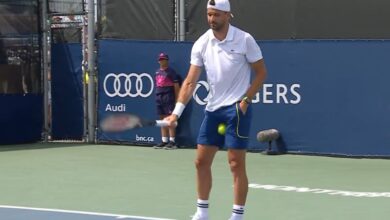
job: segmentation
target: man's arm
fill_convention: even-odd
[[[177,102],[180,90],[180,86],[179,83],[174,83],[174,87],[175,101]]]
[[[256,61],[257,62],[251,64],[251,66],[254,71],[255,76],[252,81],[250,86],[246,93],[246,96],[251,99],[253,99],[253,98],[260,89],[262,86],[267,74],[267,73],[263,58],[262,60]]]
[[[192,65],[191,65],[188,73],[187,76],[184,81],[180,90],[176,105],[174,110],[172,114],[163,120],[166,120],[170,122],[170,124],[174,124],[177,121],[181,114],[184,110],[185,106],[189,101],[194,91],[198,80],[202,71],[202,68],[198,66]]]
[[[250,100],[254,99],[253,98],[260,89],[262,86],[265,80],[267,73],[263,58],[251,64],[251,66],[254,72],[255,76],[252,81],[250,86],[247,91],[245,95]],[[245,113],[248,106],[248,105],[249,104],[244,101],[241,101],[240,106]]]
[[[177,101],[185,105],[189,102],[190,98],[191,98],[196,86],[198,80],[202,71],[202,68],[198,66],[192,65],[190,65],[190,68],[188,73],[184,81],[180,90],[179,97]]]

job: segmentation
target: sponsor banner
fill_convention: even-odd
[[[98,120],[109,114],[118,113],[132,113],[150,119],[158,119],[155,102],[155,85],[154,74],[159,67],[158,60],[159,53],[164,52],[168,53],[170,58],[170,66],[176,70],[184,78],[189,65],[189,52],[192,46],[191,43],[174,44],[165,42],[149,42],[117,41],[105,40],[100,42],[99,59],[98,103]],[[160,129],[152,127],[147,127],[118,133],[104,133],[98,130],[98,139],[103,141],[124,142],[152,145],[161,142]],[[193,147],[195,142],[197,132],[198,124],[189,124],[193,119],[200,118],[202,114],[202,106],[198,107],[196,115],[188,115],[191,111],[190,104],[179,124],[177,131],[177,141],[182,145]],[[181,47],[180,51],[175,47]]]
[[[253,101],[254,114],[250,137],[250,150],[265,150],[269,144],[256,141],[256,134],[262,130],[274,128],[280,131],[281,137],[272,147],[292,152],[352,155],[390,155],[390,133],[389,99],[390,89],[386,84],[390,79],[390,69],[386,57],[390,57],[390,41],[327,41],[274,41],[258,42],[263,52],[268,72],[268,77],[262,88],[256,95]],[[124,112],[137,114],[147,118],[157,119],[154,89],[154,74],[158,67],[157,56],[161,51],[169,54],[171,65],[184,79],[188,70],[192,43],[109,40],[100,40],[99,44],[98,119],[110,113]],[[192,98],[179,122],[177,137],[179,144],[192,147],[196,146],[196,139],[203,116],[204,107],[208,99],[209,86],[204,72],[196,86]],[[98,139],[106,141],[123,141],[132,143],[153,144],[161,142],[160,130],[155,128],[142,128],[115,134],[98,132]]]

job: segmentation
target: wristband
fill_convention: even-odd
[[[252,101],[249,97],[245,96],[242,100],[243,101],[247,103],[247,104],[251,104],[252,102]]]
[[[178,119],[180,117],[183,112],[185,108],[185,105],[183,103],[179,102],[177,102],[174,109],[172,113],[173,114],[177,115]]]

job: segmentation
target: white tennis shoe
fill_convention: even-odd
[[[209,220],[208,216],[204,216],[202,217],[196,213],[195,213],[192,218],[192,220]]]

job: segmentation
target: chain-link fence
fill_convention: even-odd
[[[0,94],[19,94],[36,93],[40,92],[40,55],[39,32],[38,11],[39,13],[38,1],[14,0],[10,1],[0,1],[0,88]]]
[[[230,0],[232,13],[235,17],[231,20],[232,24],[252,34],[256,40],[299,39],[390,39],[390,31],[389,27],[390,15],[389,11],[390,1],[386,0],[342,0],[271,0]],[[179,19],[177,15],[179,0],[124,0],[118,1],[98,0],[98,8],[101,15],[97,17],[100,23],[99,36],[105,38],[139,39],[144,40],[173,40],[177,34],[175,27],[175,20]],[[185,40],[194,41],[208,29],[206,10],[207,0],[182,0],[185,4],[184,10],[185,34]]]

